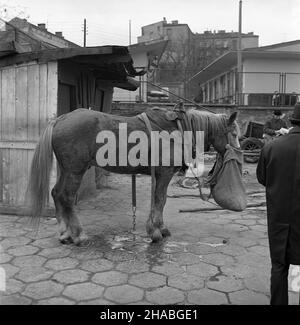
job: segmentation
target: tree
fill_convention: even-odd
[[[180,35],[176,37],[176,39],[169,40],[168,45],[160,61],[159,66],[157,70],[155,83],[164,84],[177,83],[181,85],[184,90],[184,96],[190,97],[189,91],[186,87],[187,82],[197,71],[197,67],[195,63],[195,58],[193,44],[192,39]]]
[[[3,1],[0,0],[0,30],[5,30],[5,22],[7,22],[12,19],[12,18],[17,17],[24,19],[28,19],[29,18],[29,14],[27,13],[28,9],[24,6],[20,6],[16,1],[12,0],[9,1],[9,5],[7,0]]]

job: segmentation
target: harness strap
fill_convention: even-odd
[[[187,118],[185,117],[185,120],[184,118],[180,119],[177,119],[177,126],[182,135],[182,138],[184,135],[184,129],[193,131],[192,128],[192,127]],[[204,182],[201,183],[200,178],[196,176],[196,175],[193,171],[193,169],[191,169],[191,171],[194,177],[197,181],[198,182],[198,186],[200,198],[204,201],[207,201],[211,196],[211,192],[207,199],[203,194],[202,191],[202,187]],[[196,144],[195,143],[194,132],[193,135],[192,144],[193,148],[194,148]],[[184,126],[182,125],[184,122]],[[182,115],[185,116],[184,114]],[[188,126],[189,124],[189,128]]]
[[[153,163],[155,162],[155,157],[152,157],[152,153],[154,153],[156,152],[156,148],[155,147],[153,151],[151,148],[151,207],[150,214],[152,218],[154,215],[155,194],[156,183],[155,172],[155,167]],[[151,141],[151,136],[152,128],[148,117],[146,113],[144,112],[137,116],[145,123],[145,124],[148,130],[150,139],[150,143],[151,143],[150,147],[153,147],[151,146],[156,144],[153,143],[152,145]]]

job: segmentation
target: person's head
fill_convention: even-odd
[[[291,124],[293,127],[296,126],[300,126],[300,102],[297,102],[294,108],[294,109],[293,113],[289,119],[291,123]]]
[[[273,111],[273,117],[277,119],[280,119],[281,118],[283,114],[282,114],[281,110],[277,109]]]

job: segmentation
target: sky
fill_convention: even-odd
[[[87,46],[116,45],[125,45],[137,43],[137,37],[141,35],[141,27],[155,22],[162,21],[164,16],[169,23],[173,20],[188,24],[193,33],[201,33],[207,30],[215,30],[238,31],[238,22],[239,0],[0,0],[0,18],[8,20],[16,16],[23,18],[34,24],[45,23],[50,32],[62,31],[65,38],[80,45],[83,45],[83,20],[87,20]],[[262,46],[300,39],[300,0],[242,0],[242,29],[243,33],[252,32],[259,36],[259,45]],[[131,25],[131,33],[129,33],[129,25]]]

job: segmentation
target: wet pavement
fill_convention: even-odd
[[[0,215],[0,271],[4,269],[6,276],[6,288],[0,287],[0,304],[56,304],[60,305],[77,304],[97,304],[101,305],[122,304],[188,305],[223,304],[269,304],[269,283],[270,267],[269,252],[266,229],[266,206],[250,208],[242,212],[234,212],[222,210],[191,213],[180,213],[179,209],[211,207],[212,203],[205,203],[193,196],[197,194],[197,189],[186,189],[178,186],[178,177],[174,177],[169,189],[164,221],[173,235],[159,244],[153,244],[146,234],[145,227],[150,205],[150,177],[141,176],[137,177],[137,217],[136,231],[132,233],[131,188],[131,180],[130,176],[111,175],[109,179],[110,186],[98,192],[97,196],[79,204],[76,209],[86,232],[90,238],[90,242],[84,247],[59,244],[56,220],[51,218],[42,220],[38,232],[33,232],[27,225],[28,219],[23,217]],[[244,171],[249,203],[262,203],[265,199],[263,188],[256,183],[254,173],[256,164],[246,164]],[[298,304],[298,293],[290,290],[290,304]]]

